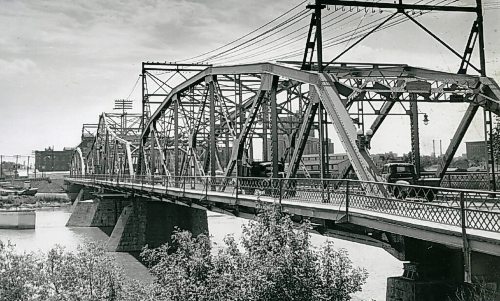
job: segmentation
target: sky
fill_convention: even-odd
[[[263,0],[248,1],[154,0],[111,0],[107,1],[93,0],[78,1],[56,0],[0,0],[0,155],[27,155],[50,146],[60,149],[75,146],[79,143],[82,123],[97,123],[100,112],[112,110],[114,99],[126,98],[130,94],[139,74],[142,61],[175,61],[213,49],[234,39],[269,21],[299,2],[286,0],[269,1]],[[424,42],[424,34],[416,28],[405,25],[382,32],[374,38],[369,38],[343,59],[347,61],[362,61],[369,57],[371,61],[409,63],[456,73],[456,60],[433,42]],[[449,42],[462,52],[464,42],[468,35],[471,20],[461,16],[430,15],[426,20],[431,28],[443,35],[450,37]],[[486,45],[488,75],[500,80],[499,52],[500,48],[500,10],[485,11]],[[445,118],[436,108],[423,108],[428,113],[434,128],[423,128],[421,141],[424,153],[428,153],[434,139],[449,139],[451,128],[457,124],[464,107]],[[375,144],[375,151],[381,151],[394,137],[390,136],[391,124],[382,129],[380,141]],[[471,141],[483,134],[479,118],[468,136]],[[393,143],[393,150],[397,152],[407,151],[408,143]],[[140,100],[140,89],[135,89],[130,98]],[[342,48],[333,48],[324,52],[331,57]]]

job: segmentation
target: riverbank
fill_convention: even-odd
[[[67,193],[37,193],[36,195],[32,196],[15,195],[3,196],[0,197],[0,209],[11,209],[15,208],[24,209],[33,209],[49,207],[62,207],[71,205],[71,201]]]

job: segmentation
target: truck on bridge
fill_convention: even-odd
[[[382,176],[387,183],[406,185],[426,186],[424,187],[418,187],[412,188],[408,186],[391,186],[390,191],[396,198],[417,197],[425,198],[428,201],[433,201],[437,192],[437,190],[428,187],[440,187],[440,178],[419,178],[416,173],[414,164],[402,162],[392,162],[384,165],[382,171]]]

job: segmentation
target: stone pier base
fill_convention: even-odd
[[[175,228],[189,231],[195,236],[202,233],[208,233],[207,215],[205,210],[164,202],[139,199],[135,199],[127,206],[123,210],[115,226],[107,244],[108,251],[119,251],[134,252],[139,251],[146,245],[153,248],[171,241],[171,236]]]
[[[82,189],[79,193],[72,207],[72,213],[66,225],[70,227],[114,227],[122,211],[123,207],[127,206],[130,202],[126,199],[90,199],[91,197],[89,193]]]
[[[157,247],[171,240],[171,236],[176,228],[190,231],[194,236],[204,233],[208,233],[207,215],[205,210],[166,202],[137,197],[120,197],[109,194],[101,194],[93,199],[86,189],[81,189],[72,207],[72,213],[66,225],[72,227],[99,227],[107,233],[111,233],[107,243],[107,250],[112,251],[137,252],[147,245],[152,248]]]

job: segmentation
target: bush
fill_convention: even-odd
[[[239,245],[231,235],[224,239],[225,247],[213,255],[210,239],[205,234],[194,237],[187,231],[174,232],[172,245],[166,244],[156,249],[145,249],[142,254],[156,280],[154,284],[140,286],[135,282],[124,277],[121,271],[100,245],[89,243],[79,247],[76,252],[69,252],[61,247],[55,247],[47,253],[16,253],[13,245],[0,242],[0,301],[83,301],[182,300],[233,300],[237,301],[254,300],[323,300],[348,301],[352,293],[360,291],[368,275],[364,269],[354,268],[345,250],[335,250],[332,243],[328,243],[318,250],[313,249],[310,243],[309,225],[305,223],[296,228],[290,218],[282,213],[276,207],[263,211],[256,220],[243,227],[243,235]]]
[[[484,282],[479,279],[475,283],[469,284],[464,283],[455,293],[454,298],[449,298],[449,301],[486,301],[497,300],[498,294],[497,296],[496,290],[489,286]]]
[[[19,254],[15,252],[13,245],[0,243],[0,301],[14,301],[18,300],[29,301],[45,300],[50,301],[75,300],[73,301],[114,300],[144,300],[146,288],[141,289],[135,282],[125,280],[120,270],[114,263],[113,259],[107,256],[103,248],[93,243],[89,243],[79,247],[75,253],[69,252],[60,247],[55,247],[46,254],[36,253],[27,253]]]
[[[156,280],[154,293],[157,300],[314,300],[327,300],[346,301],[351,299],[350,294],[360,291],[367,278],[367,273],[364,269],[354,268],[345,250],[335,250],[331,241],[318,250],[313,249],[310,243],[309,224],[306,223],[296,228],[290,218],[280,212],[278,207],[263,210],[258,216],[257,220],[243,227],[243,235],[241,241],[241,249],[233,237],[227,236],[224,242],[226,246],[213,255],[209,238],[203,234],[193,238],[187,231],[177,231],[173,236],[173,243],[156,249],[145,249],[142,254],[143,258],[148,264]]]

